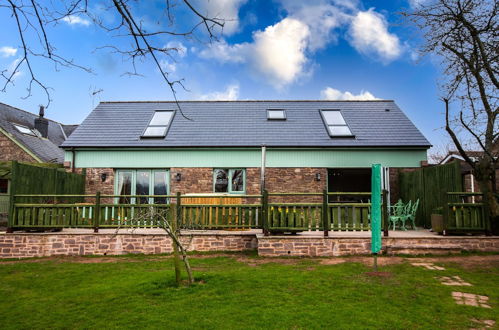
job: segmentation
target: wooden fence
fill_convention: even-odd
[[[410,200],[415,201],[419,198],[420,202],[416,215],[416,225],[431,228],[431,214],[434,209],[438,207],[442,207],[446,201],[445,197],[447,192],[457,192],[462,191],[462,184],[461,169],[458,161],[449,164],[436,166],[426,167],[410,172],[406,172],[400,173],[399,181],[400,193],[401,199],[405,202]]]
[[[490,222],[485,211],[483,203],[470,202],[471,197],[483,196],[482,193],[450,192],[445,195],[446,197],[443,214],[444,218],[444,235],[452,233],[490,232]]]
[[[167,221],[178,219],[178,225],[184,229],[228,229],[243,230],[253,228],[262,228],[266,233],[290,231],[324,231],[325,236],[329,230],[362,231],[370,230],[370,203],[344,203],[338,202],[328,203],[328,197],[333,196],[360,194],[370,197],[370,193],[301,193],[270,194],[265,191],[263,195],[205,196],[207,198],[225,200],[235,198],[240,204],[214,202],[210,204],[193,204],[192,196],[179,194],[173,195],[142,195],[141,197],[155,198],[167,200],[167,204],[137,204],[101,203],[102,200],[118,200],[122,197],[126,197],[130,200],[140,200],[139,196],[97,195],[37,195],[19,194],[12,196],[13,210],[8,223],[9,229],[64,228],[114,228],[141,228],[160,227]],[[268,202],[270,196],[319,197],[323,203],[302,203]],[[386,236],[388,233],[388,214],[384,202],[383,221],[382,225]],[[25,203],[25,199],[57,200],[63,202],[45,203]],[[95,201],[88,203],[66,203],[66,199],[76,198]],[[386,201],[386,191],[383,195]],[[184,204],[184,198],[188,203]]]

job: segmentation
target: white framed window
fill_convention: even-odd
[[[116,169],[115,190],[115,195],[167,195],[169,192],[169,170],[163,169]],[[167,203],[167,197],[120,197],[115,200],[121,204],[163,204]]]
[[[286,111],[283,109],[267,109],[267,120],[286,120]]]
[[[169,128],[174,116],[174,110],[156,110],[150,120],[148,125],[145,129],[142,135],[143,138],[158,138],[166,136],[166,134]]]
[[[321,115],[327,130],[330,137],[353,137],[354,135],[346,122],[340,110],[320,110]]]

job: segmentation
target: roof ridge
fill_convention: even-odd
[[[179,100],[178,103],[184,103],[188,102],[193,103],[210,103],[231,102],[235,103],[240,102],[284,102],[394,102],[394,100],[388,99],[379,99],[375,100]],[[108,104],[109,103],[177,103],[177,101],[168,101],[164,100],[150,101],[145,101],[100,101],[100,103],[104,103]]]
[[[2,102],[0,102],[0,104],[1,104],[19,111],[21,111],[28,114],[32,115],[36,117],[40,116],[38,115],[26,110],[18,108]],[[44,117],[46,119],[60,125],[67,125],[58,121]],[[76,125],[78,125],[77,123]]]

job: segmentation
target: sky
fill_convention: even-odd
[[[440,147],[448,140],[442,128],[444,121],[438,81],[441,74],[438,58],[419,56],[420,34],[400,15],[401,11],[410,10],[423,0],[362,1],[358,0],[194,0],[194,4],[201,13],[226,19],[223,30],[217,30],[217,40],[210,40],[202,28],[198,28],[194,38],[161,35],[150,39],[158,46],[178,49],[169,56],[159,55],[159,61],[172,80],[182,79],[185,89],[177,86],[178,98],[182,100],[294,100],[305,99],[356,100],[387,99],[394,100],[434,146]],[[130,39],[102,29],[91,19],[96,17],[109,26],[119,22],[112,10],[106,9],[104,1],[89,1],[90,17],[83,14],[77,14],[47,25],[47,35],[58,54],[81,66],[92,69],[91,73],[81,69],[57,66],[45,59],[33,58],[32,67],[38,79],[50,88],[51,103],[46,112],[47,117],[66,124],[79,124],[100,101],[173,100],[173,95],[150,58],[135,63],[140,76],[126,75],[134,69],[129,59],[104,46],[129,47]],[[184,31],[193,27],[197,21],[181,4],[172,12],[175,21],[168,26],[163,8],[165,1],[149,0],[132,5],[131,10],[144,26],[151,30],[165,28]],[[28,67],[23,63],[15,76],[14,83],[0,93],[0,102],[36,113],[40,104],[47,104],[47,98],[43,91],[35,85],[28,99],[26,89],[30,82]],[[0,68],[9,74],[22,57],[21,41],[14,20],[6,8],[0,8]],[[26,39],[35,50],[42,51],[36,37],[28,27]]]

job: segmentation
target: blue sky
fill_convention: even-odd
[[[438,60],[434,58],[421,58],[417,55],[418,33],[405,23],[399,13],[415,4],[404,0],[378,1],[316,0],[307,1],[291,0],[260,1],[254,0],[196,0],[197,6],[204,12],[229,19],[218,42],[208,43],[205,33],[199,32],[200,41],[176,37],[158,37],[153,40],[159,45],[174,46],[182,50],[172,58],[161,57],[163,65],[174,79],[183,78],[188,92],[178,88],[178,99],[393,99],[434,145],[440,145],[447,139],[443,130],[443,107],[437,86],[439,74]],[[47,110],[47,117],[67,124],[80,123],[100,101],[126,100],[172,100],[172,94],[150,59],[138,64],[138,70],[143,76],[123,76],[125,72],[132,70],[130,61],[99,47],[111,44],[122,46],[127,45],[127,40],[102,31],[88,16],[81,15],[50,25],[47,31],[59,54],[93,70],[91,74],[75,68],[56,68],[47,60],[35,59],[33,65],[36,74],[50,89],[52,102]],[[36,113],[39,104],[46,104],[46,97],[42,90],[34,88],[31,97],[24,99],[29,78],[26,66],[22,65],[13,85],[8,86],[7,91],[0,94],[0,101]],[[8,70],[21,56],[20,43],[14,22],[4,8],[0,8],[0,67]],[[153,30],[161,18],[163,1],[144,1],[131,9]],[[98,2],[90,2],[92,11],[110,25],[117,20],[111,11],[104,11]],[[175,27],[182,30],[194,24],[193,17],[179,9]]]

